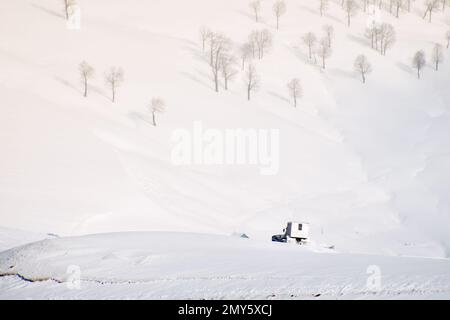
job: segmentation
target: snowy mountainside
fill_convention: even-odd
[[[261,21],[256,25],[246,2],[238,0],[175,0],[155,1],[133,0],[133,6],[122,0],[79,0],[82,18],[82,30],[72,31],[66,28],[60,0],[19,0],[0,2],[0,94],[1,98],[0,141],[2,156],[0,163],[0,213],[2,226],[68,235],[134,230],[206,232],[220,234],[244,232],[253,238],[266,239],[280,231],[287,220],[310,221],[314,241],[334,244],[341,251],[445,257],[450,255],[450,191],[449,92],[450,63],[445,62],[438,73],[428,65],[418,81],[410,62],[415,51],[422,49],[429,53],[434,42],[443,42],[450,20],[450,11],[436,13],[432,24],[420,18],[421,2],[417,0],[411,13],[405,13],[398,19],[384,12],[382,18],[396,27],[397,41],[384,57],[372,49],[364,33],[368,17],[363,11],[354,17],[350,29],[346,25],[345,14],[336,1],[331,1],[328,13],[320,19],[315,0],[286,1],[288,8],[276,32],[270,1],[264,0]],[[223,130],[230,128],[276,129],[280,131],[280,154],[279,173],[273,176],[263,176],[253,166],[174,166],[171,161],[172,135],[177,128],[192,130],[195,121],[201,121],[202,127]],[[199,30],[202,25],[224,32],[239,46],[252,30],[268,28],[274,35],[274,45],[262,61],[255,62],[262,81],[260,91],[248,102],[240,73],[230,85],[230,91],[215,93],[206,56],[202,52]],[[334,47],[326,71],[310,63],[300,37],[309,30],[320,34],[324,23],[335,27]],[[110,66],[121,66],[125,72],[125,81],[119,89],[117,103],[111,103],[102,75]],[[91,81],[88,99],[83,97],[77,67],[84,59],[96,68],[96,77]],[[353,59],[362,52],[371,60],[374,69],[364,86],[353,70]],[[147,106],[153,96],[162,96],[168,103],[167,111],[158,117],[159,126],[153,127]],[[301,78],[304,94],[297,109],[290,103],[285,84],[293,77]]]

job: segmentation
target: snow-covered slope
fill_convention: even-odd
[[[346,299],[350,298],[371,299],[399,299],[450,298],[450,261],[445,259],[404,258],[348,254],[335,254],[311,252],[307,248],[294,245],[264,243],[247,239],[206,235],[156,232],[152,233],[133,233],[107,234],[46,240],[8,251],[0,253],[0,273],[7,274],[0,282],[0,299],[32,298],[37,299],[71,298],[82,299],[241,299]]]
[[[281,231],[286,220],[308,220],[312,225],[312,234],[315,241],[333,244],[343,251],[447,257],[450,249],[450,187],[449,92],[450,63],[444,64],[438,73],[426,67],[422,81],[418,81],[409,65],[415,50],[430,52],[434,42],[441,42],[448,27],[450,10],[436,14],[432,24],[420,19],[421,1],[416,1],[414,10],[397,19],[383,12],[382,18],[396,27],[398,41],[385,57],[373,52],[363,35],[368,16],[360,11],[348,29],[345,23],[345,14],[334,0],[327,14],[320,19],[315,0],[286,0],[288,10],[277,33],[269,0],[263,0],[262,23],[256,24],[251,17],[247,2],[239,0],[171,0],[157,1],[79,0],[82,12],[82,30],[69,31],[62,16],[61,0],[17,0],[0,2],[0,149],[0,224],[8,227],[70,235],[100,232],[142,230],[163,230],[220,233],[244,232],[255,238],[270,239],[270,235]],[[200,121],[205,128],[259,128],[280,130],[280,170],[276,176],[261,176],[257,168],[245,166],[174,166],[170,160],[172,131],[181,128],[192,130],[194,121]],[[274,47],[261,62],[256,63],[262,82],[261,90],[247,103],[241,74],[231,83],[229,92],[214,93],[208,65],[202,53],[198,30],[202,25],[224,32],[240,46],[253,29],[269,28],[274,35]],[[332,24],[336,31],[333,54],[325,71],[307,61],[301,36],[310,30],[320,34],[323,24]],[[111,104],[102,73],[113,64],[125,69],[125,82],[118,90],[118,103]],[[87,99],[83,98],[77,67],[82,60],[88,61],[97,71]],[[374,70],[365,87],[353,70],[353,59],[363,52],[372,62]],[[159,127],[153,127],[147,106],[152,96],[161,96],[168,102],[167,112],[159,117]],[[297,110],[289,102],[285,84],[295,76],[302,80],[304,95]]]
[[[26,244],[44,239],[51,238],[55,237],[57,235],[48,234],[44,234],[29,232],[18,230],[0,227],[0,252],[8,249]]]

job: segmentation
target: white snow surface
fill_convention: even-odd
[[[282,19],[280,32],[275,30],[270,1],[263,1],[262,23],[256,24],[249,16],[247,4],[239,0],[175,0],[155,1],[133,0],[133,6],[122,0],[79,0],[82,12],[82,30],[72,31],[66,28],[60,1],[51,0],[0,1],[0,94],[1,98],[0,143],[2,150],[0,190],[1,225],[12,228],[69,235],[116,231],[159,230],[219,233],[245,232],[253,237],[267,238],[281,229],[287,220],[310,221],[314,234],[348,251],[445,257],[449,255],[450,232],[449,107],[449,62],[438,73],[427,67],[420,82],[410,66],[411,55],[418,49],[430,51],[434,42],[442,42],[449,20],[450,10],[436,14],[432,24],[420,19],[420,0],[412,12],[397,19],[385,13],[381,17],[396,26],[398,41],[385,57],[372,50],[362,36],[368,17],[361,12],[354,18],[351,28],[346,28],[344,12],[332,1],[328,15],[319,19],[315,1],[287,1],[288,11]],[[205,128],[247,128],[280,129],[280,172],[274,176],[260,176],[258,168],[243,166],[174,166],[169,158],[173,144],[170,137],[176,128],[190,129],[198,119]],[[274,33],[274,47],[257,66],[263,85],[251,103],[247,102],[241,74],[231,83],[229,92],[214,93],[209,68],[201,51],[199,29],[202,24],[223,32],[240,45],[252,30],[266,28]],[[333,25],[336,31],[333,53],[325,73],[307,61],[300,36],[310,30],[319,35],[325,23]],[[111,104],[102,72],[113,65],[123,66],[126,80],[118,92],[118,103]],[[88,61],[97,71],[87,99],[82,97],[77,66],[83,60]],[[353,59],[360,53],[366,54],[375,66],[365,87],[353,70]],[[168,102],[168,111],[159,118],[159,127],[153,128],[147,106],[152,96],[161,96]],[[304,95],[297,110],[288,101],[285,83],[295,76],[302,80]]]
[[[26,244],[48,238],[52,238],[58,235],[36,233],[25,231],[6,228],[0,227],[0,252],[8,249]]]
[[[428,64],[419,82],[410,63],[415,51],[423,49],[429,58],[434,42],[444,43],[444,34],[450,27],[450,10],[435,13],[432,24],[422,19],[422,1],[415,1],[411,13],[403,12],[399,20],[383,11],[381,18],[395,26],[398,41],[385,57],[371,49],[364,32],[368,17],[363,11],[354,17],[350,29],[340,5],[332,0],[327,15],[319,17],[316,0],[286,0],[288,10],[277,32],[272,11],[272,1],[264,0],[260,23],[254,23],[246,0],[77,0],[81,8],[81,30],[67,30],[61,0],[0,0],[0,226],[0,251],[47,237],[48,233],[66,236],[119,232],[115,234],[47,240],[0,253],[1,271],[8,272],[12,260],[14,270],[24,276],[63,279],[69,262],[83,266],[83,290],[66,292],[66,285],[50,281],[30,284],[14,276],[0,278],[0,297],[102,297],[103,287],[89,279],[111,281],[107,297],[161,298],[166,297],[261,297],[285,297],[291,292],[300,299],[319,293],[329,297],[365,297],[366,267],[373,264],[382,266],[385,291],[377,296],[448,297],[450,244],[450,50],[445,50],[445,61],[438,73]],[[278,129],[280,133],[280,169],[277,175],[263,177],[255,166],[175,166],[171,160],[173,130],[192,130],[195,120],[211,129]],[[230,91],[215,93],[206,56],[202,51],[199,30],[202,25],[227,34],[239,47],[253,30],[267,28],[274,34],[274,46],[262,61],[254,62],[263,83],[248,103],[241,73],[230,84]],[[314,244],[334,245],[338,253],[314,253],[307,249],[267,243],[291,220],[309,221]],[[333,54],[325,71],[310,62],[300,36],[311,30],[321,36],[324,23],[335,27]],[[114,65],[125,69],[125,81],[118,91],[118,101],[112,104],[104,80],[104,71]],[[90,81],[89,97],[84,99],[77,66],[85,59],[96,68],[96,77]],[[366,54],[374,68],[365,86],[353,71],[353,61],[358,54]],[[167,112],[158,116],[158,127],[152,127],[148,104],[155,95],[167,100]],[[286,83],[295,76],[301,79],[304,95],[295,109],[287,94]],[[223,235],[246,233],[252,240],[187,234],[181,232]],[[125,282],[135,280],[130,290]]]
[[[2,277],[0,284],[0,299],[228,299],[440,299],[450,299],[450,260],[444,259],[409,258],[351,254],[332,254],[316,245],[299,246],[294,244],[267,243],[243,238],[188,233],[142,232],[138,233],[115,233],[45,240],[0,253],[0,273],[11,275]],[[374,267],[380,276],[380,286],[374,288],[370,279]],[[80,270],[80,286],[76,288],[72,272],[74,266]]]

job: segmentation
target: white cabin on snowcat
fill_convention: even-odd
[[[309,238],[309,233],[310,227],[309,223],[289,222],[288,221],[287,226],[283,231],[283,234],[273,235],[272,237],[272,241],[277,242],[295,242],[299,244],[303,244],[308,242]]]
[[[310,227],[309,223],[307,223],[301,222],[303,223],[295,222],[288,222],[287,226],[285,230],[285,236],[286,236],[288,240],[289,238],[294,239],[298,242],[304,242],[308,241],[309,237],[309,231]]]

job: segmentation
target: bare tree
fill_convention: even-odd
[[[263,58],[266,51],[269,50],[272,45],[272,36],[269,30],[265,29],[260,31],[256,31],[253,37],[254,37],[258,50],[258,54],[259,60]]]
[[[439,65],[443,62],[444,58],[443,50],[444,50],[442,45],[437,43],[436,43],[433,48],[432,53],[432,60],[435,66],[435,70],[438,71],[439,69]]]
[[[318,53],[321,58],[322,62],[322,68],[325,69],[326,67],[326,59],[330,57],[332,52],[332,51],[328,44],[328,39],[326,38],[322,38],[319,42]]]
[[[258,36],[259,38],[258,32],[260,31],[254,31],[249,35],[248,39],[248,43],[251,49],[252,54],[252,58],[256,58],[257,55],[256,54],[258,50]]]
[[[448,31],[447,31],[445,36],[446,38],[446,42],[447,42],[446,46],[447,50],[450,46],[450,30]]]
[[[162,113],[165,111],[166,105],[163,99],[156,97],[157,98],[152,98],[151,103],[149,107],[151,114],[152,112],[152,117],[153,125],[156,126],[157,126],[156,119],[156,114],[158,113]]]
[[[429,17],[429,21],[431,24],[432,18],[432,13],[440,8],[440,0],[426,0],[425,3],[425,7],[426,9],[424,14],[423,16],[424,20],[428,14]]]
[[[223,34],[217,32],[213,32],[211,31],[208,36],[207,39],[207,44],[209,48],[209,64],[211,65],[213,64],[214,56],[215,53],[217,48],[222,40],[223,36],[224,38]]]
[[[393,46],[396,40],[396,33],[394,28],[391,24],[383,23],[380,25],[376,24],[372,24],[371,26],[367,28],[365,32],[365,36],[371,41],[371,47],[379,51],[382,55],[386,54],[387,50]]]
[[[74,0],[63,0],[64,2],[64,9],[66,20],[69,20],[69,17],[70,7],[76,4],[76,1]]]
[[[239,51],[242,63],[241,64],[241,69],[244,70],[247,61],[251,60],[253,53],[253,49],[251,44],[249,43],[245,43],[241,46]]]
[[[382,55],[386,55],[387,49],[392,47],[394,44],[396,40],[396,33],[394,28],[391,24],[383,23],[378,30],[378,31],[377,35],[380,41],[380,51]]]
[[[324,33],[325,31],[325,35],[328,41],[328,45],[331,49],[332,45],[332,41],[334,37],[334,30],[333,26],[329,25],[324,25],[323,28]]]
[[[250,2],[249,5],[253,12],[255,17],[255,21],[258,22],[259,22],[259,13],[261,9],[261,2],[260,0],[257,0]]]
[[[365,55],[358,55],[354,63],[354,70],[361,74],[363,83],[367,82],[366,81],[366,75],[372,71],[372,67],[370,63]]]
[[[256,58],[256,52],[259,59],[263,58],[265,53],[272,45],[272,36],[270,32],[266,29],[262,30],[256,30],[251,33],[249,37],[249,42],[251,49],[253,58]]]
[[[308,48],[309,54],[309,59],[312,59],[313,50],[315,45],[317,41],[317,39],[314,33],[310,32],[307,32],[302,38],[302,39],[304,43]]]
[[[289,93],[289,94],[293,99],[295,108],[296,106],[297,108],[297,101],[302,95],[302,89],[300,81],[298,78],[295,78],[288,82],[287,86]]]
[[[344,9],[347,15],[347,23],[349,27],[351,24],[351,18],[355,15],[356,15],[359,9],[358,3],[354,0],[346,0],[344,5]]]
[[[210,65],[213,76],[215,87],[215,91],[219,93],[219,75],[222,69],[222,57],[229,54],[229,51],[231,47],[231,40],[227,37],[222,34],[218,33],[212,33],[210,37],[211,41],[210,42]]]
[[[323,16],[326,11],[328,10],[329,2],[328,0],[319,0],[319,11],[321,16]]]
[[[391,2],[391,6],[393,6],[395,10],[395,15],[398,19],[399,18],[400,10],[401,9],[403,8],[405,4],[405,0],[390,0]]]
[[[244,79],[245,81],[247,91],[247,95],[249,102],[251,99],[251,94],[259,89],[260,85],[260,79],[259,75],[258,75],[255,67],[253,64],[249,64],[246,71]]]
[[[413,67],[417,69],[417,75],[420,80],[421,75],[421,71],[426,64],[426,57],[424,51],[419,51],[414,55],[412,65],[413,63]]]
[[[277,31],[279,28],[279,23],[280,17],[286,13],[287,8],[285,2],[282,0],[277,0],[274,5],[273,8],[274,13],[276,18],[277,24]]]
[[[378,26],[374,23],[372,23],[372,24],[370,27],[366,28],[365,35],[371,42],[371,48],[374,49],[378,50],[379,30]]]
[[[116,98],[116,92],[117,88],[121,85],[124,80],[124,73],[122,68],[112,67],[105,73],[105,79],[106,83],[110,86],[112,93],[112,102],[115,102]]]
[[[82,82],[83,82],[84,86],[84,97],[87,97],[88,93],[88,80],[94,77],[94,68],[91,66],[85,61],[83,61],[79,66],[79,70]]]
[[[406,0],[406,10],[409,12],[411,12],[412,2],[416,0]]]
[[[208,39],[211,35],[211,31],[208,27],[202,26],[200,29],[200,35],[202,42],[202,50],[205,51],[206,45],[206,43]]]
[[[69,18],[69,12],[68,8],[69,6],[68,4],[69,0],[63,0],[64,4],[64,9],[66,20],[70,19]]]
[[[228,90],[228,85],[229,81],[233,79],[234,77],[238,72],[236,68],[235,69],[236,63],[236,59],[233,55],[229,54],[223,54],[221,57],[221,63],[220,61],[222,76],[223,76],[224,82],[225,90]]]

